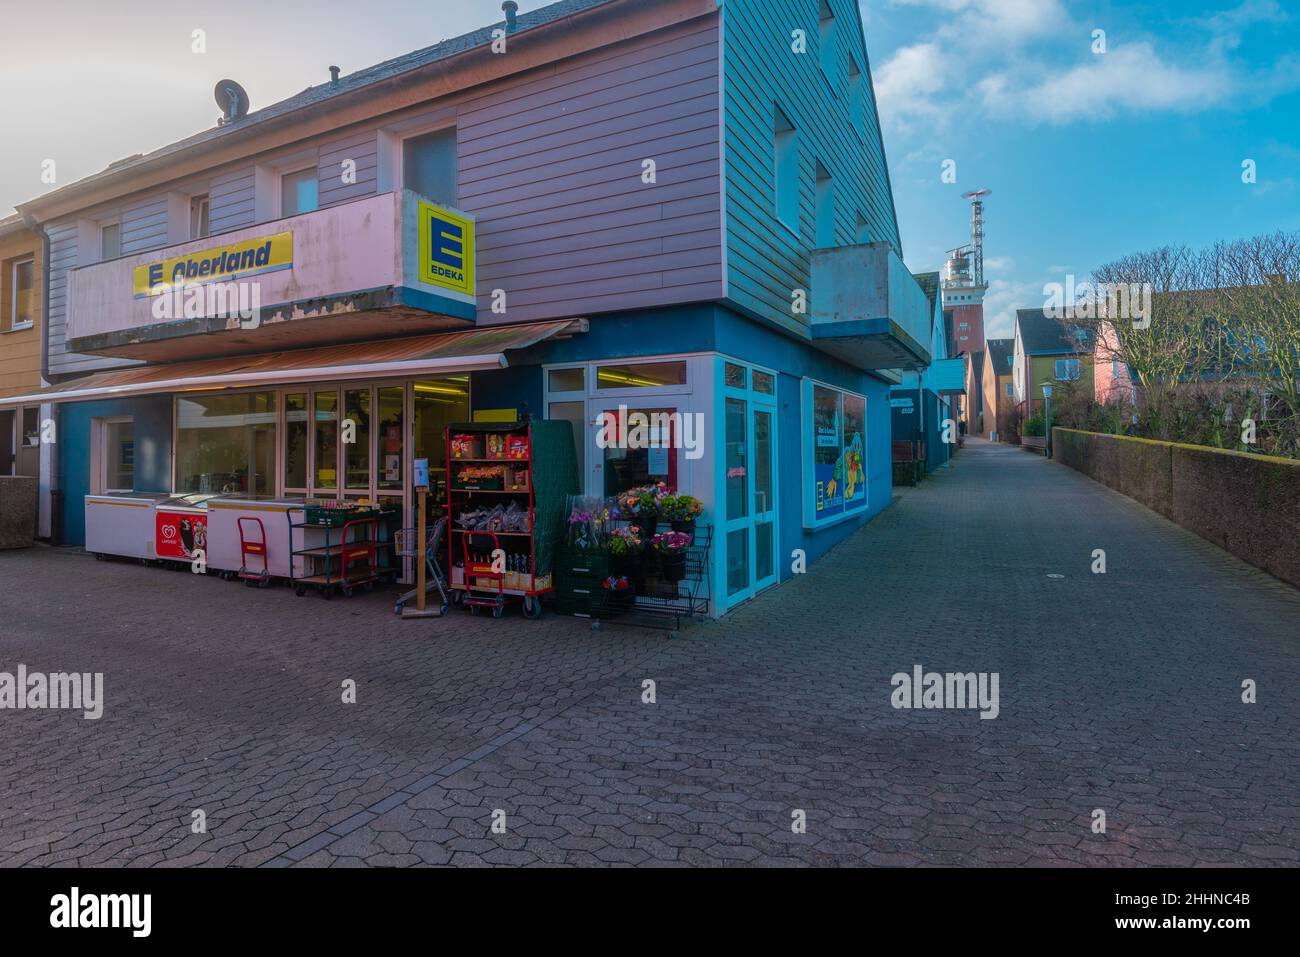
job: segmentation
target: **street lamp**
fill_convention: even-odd
[[[1045,456],[1050,459],[1052,455],[1051,420],[1051,410],[1050,401],[1053,387],[1050,382],[1044,381],[1041,386],[1045,402]]]

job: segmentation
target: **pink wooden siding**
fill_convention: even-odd
[[[555,65],[462,100],[457,117],[459,166],[458,205],[478,218],[479,323],[514,322],[718,298],[722,295],[721,198],[719,148],[718,19],[710,18]],[[655,160],[657,183],[645,185],[640,178],[643,159]],[[490,312],[495,288],[507,291],[507,313]]]

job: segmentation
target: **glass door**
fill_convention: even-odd
[[[721,580],[720,605],[724,609],[745,600],[779,580],[777,557],[779,549],[779,528],[777,517],[776,409],[773,377],[758,370],[752,370],[735,363],[719,360],[722,388],[722,494],[718,509]]]

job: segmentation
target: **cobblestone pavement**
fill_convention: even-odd
[[[1293,865],[1300,861],[1300,594],[1078,474],[1016,449],[972,443],[957,459],[801,576],[714,624],[690,628],[681,639],[612,626],[595,633],[572,619],[397,620],[383,594],[329,602],[46,548],[0,555],[0,671],[104,671],[107,706],[98,722],[65,712],[0,711],[0,864],[257,865],[984,865]],[[974,710],[894,710],[890,677],[920,664],[925,670],[999,673],[1000,715],[983,721]],[[1245,678],[1258,682],[1258,704],[1240,701]],[[357,681],[357,704],[341,703],[341,682]],[[1094,548],[1106,550],[1107,573],[1091,573]],[[206,812],[207,834],[191,833],[193,810]],[[1091,831],[1095,808],[1106,811],[1106,834]],[[644,680],[655,681],[655,703],[642,703]],[[792,831],[795,810],[806,814],[806,834]],[[504,813],[505,833],[493,833],[494,812]]]

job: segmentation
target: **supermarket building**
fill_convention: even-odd
[[[931,364],[931,305],[904,262],[859,14],[852,0],[565,0],[523,15],[504,3],[505,22],[318,85],[273,106],[250,111],[237,86],[226,85],[227,112],[216,127],[21,204],[20,214],[41,233],[46,389],[0,403],[54,403],[59,439],[53,458],[57,539],[84,542],[84,496],[106,492],[208,492],[379,500],[412,511],[412,461],[428,457],[433,474],[445,466],[442,426],[502,409],[573,422],[584,492],[600,496],[658,479],[699,497],[715,530],[711,579],[716,614],[791,575],[796,549],[810,562],[891,502],[889,388]],[[600,414],[620,409],[703,414],[706,455],[597,447]],[[256,287],[259,310],[177,294],[213,284]],[[864,475],[845,480],[848,454],[864,462]],[[343,421],[359,424],[358,441],[340,442]]]

